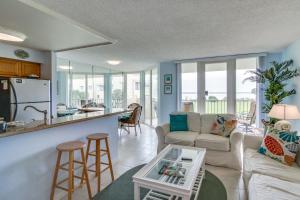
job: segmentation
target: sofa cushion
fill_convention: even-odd
[[[217,117],[217,114],[203,114],[200,118],[201,118],[201,126],[200,130],[201,134],[207,134],[211,132],[211,129]],[[231,114],[218,114],[219,115],[226,118],[235,119],[235,115]]]
[[[272,159],[266,156],[259,153],[258,153],[256,149],[249,149],[249,148],[245,150],[244,155],[244,164],[243,173],[246,186],[247,185],[252,175],[253,174],[257,173],[259,174],[266,175],[278,178],[283,180],[300,183],[300,170],[299,166],[295,163],[291,166],[288,166]]]
[[[188,123],[189,129],[190,131],[199,132],[201,131],[201,126],[200,121],[201,123],[200,118],[200,114],[198,113],[193,112],[189,112],[188,114],[187,112],[188,118]]]
[[[228,138],[221,136],[210,134],[202,134],[202,133],[196,138],[195,145],[197,147],[206,148],[210,150],[225,151],[230,151],[230,143],[229,138]]]
[[[298,153],[299,145],[299,136],[297,136],[297,131],[294,132],[277,130],[275,129],[270,129],[264,139],[259,149],[259,152],[285,164],[290,165],[294,164],[295,159],[297,151]]]
[[[179,131],[188,131],[187,115],[185,114],[170,114],[170,132]]]
[[[274,200],[272,199],[281,200],[293,200],[300,199],[300,184],[286,181],[282,180],[272,177],[264,175],[257,174],[253,174],[250,180],[248,189],[249,199],[250,200]]]
[[[219,115],[217,115],[216,119],[211,128],[211,132],[210,133],[226,137],[229,137],[232,131],[236,128],[237,122],[237,120],[235,119],[231,119],[223,117]]]
[[[200,134],[198,132],[186,131],[178,131],[176,132],[172,132],[168,133],[165,137],[165,143],[168,144],[175,144],[189,146],[194,146],[195,141],[196,137]]]
[[[200,118],[200,114],[195,112],[174,112],[171,114],[187,114],[188,123],[188,127],[189,131],[200,132],[201,128],[201,126],[200,122],[201,122]]]

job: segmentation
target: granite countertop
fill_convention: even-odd
[[[45,125],[43,120],[39,120],[29,123],[28,123],[23,126],[13,127],[9,127],[6,132],[2,133],[0,133],[0,138],[5,137],[21,134],[31,132],[37,131],[50,128],[71,124],[99,118],[115,115],[117,115],[128,111],[126,110],[119,110],[121,109],[108,112],[110,111],[101,111],[84,113],[55,118],[47,121],[47,125],[46,123]]]

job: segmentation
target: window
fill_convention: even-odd
[[[112,94],[111,92],[112,98],[112,108],[115,109],[119,109],[124,107],[123,96],[123,81],[124,83],[123,75],[121,74],[113,74],[112,77]]]
[[[79,74],[72,74],[72,82],[71,99],[71,106],[74,107],[80,107],[85,104],[87,103],[86,88],[86,82],[85,75]]]
[[[198,89],[197,82],[197,63],[182,63],[181,76],[181,80],[182,96],[181,94],[182,99],[183,107],[185,106],[187,110],[192,110],[196,112],[197,110],[197,87]],[[192,104],[192,108],[187,108],[187,106],[191,106]]]
[[[152,108],[151,103],[151,70],[145,72],[145,110],[144,108],[145,112],[145,123],[149,125],[151,125],[151,106]]]
[[[100,103],[104,103],[104,93],[105,89],[104,84],[104,80],[105,74],[110,74],[108,70],[104,68],[75,62],[59,58],[57,61],[57,89],[58,103],[67,105],[69,107],[74,107],[79,108],[86,104],[91,102]]]
[[[158,73],[156,68],[152,70],[152,78],[151,82],[152,86],[152,106],[151,110],[152,114],[152,126],[157,126],[158,122],[158,118],[157,114],[158,110],[158,78],[157,73]]]
[[[130,105],[132,103],[139,103],[140,105],[140,73],[136,73],[132,74],[127,74],[127,105]]]
[[[158,112],[158,75],[157,68],[154,68],[154,69],[146,71],[145,74],[145,104],[144,108],[145,112],[144,117],[145,115],[145,123],[151,126],[157,126],[158,122],[157,114]]]
[[[227,65],[226,61],[221,63],[215,63],[205,64],[205,113],[215,113],[219,114],[223,113],[227,113]]]
[[[88,99],[94,102],[99,104],[100,103],[104,103],[104,75],[101,75],[95,74],[93,75],[88,75]]]
[[[94,75],[94,84],[93,82],[94,88],[93,87],[94,91],[94,95],[93,97],[95,102],[98,103],[104,103],[104,75]]]
[[[247,76],[245,73],[250,70],[255,70],[258,66],[258,57],[247,57],[249,58],[231,59],[219,61],[203,61],[187,63],[181,63],[181,101],[179,105],[181,110],[185,110],[184,103],[189,103],[189,105],[193,105],[193,111],[204,113],[215,113],[213,114],[231,113],[239,115],[247,113],[254,110],[252,104],[255,106],[256,92],[256,84],[252,82],[244,82],[244,80]]]
[[[236,61],[236,112],[238,116],[244,115],[250,112],[250,109],[252,103],[253,105],[256,101],[256,83],[248,81],[244,81],[247,76],[248,78],[247,72],[251,70],[255,70],[257,68],[258,64],[258,60],[257,56],[252,58],[248,58],[238,59]]]

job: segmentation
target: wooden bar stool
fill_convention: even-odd
[[[88,167],[88,171],[94,172],[96,176],[97,178],[98,176],[98,188],[97,186],[98,192],[100,191],[101,179],[101,172],[102,174],[105,170],[110,169],[110,172],[112,181],[114,181],[114,176],[113,172],[111,159],[109,146],[108,141],[108,134],[102,133],[97,133],[95,134],[94,134],[87,136],[88,142],[86,154],[86,162],[88,162],[88,160],[89,156],[93,156],[96,158],[94,163],[89,166]],[[94,141],[95,141],[96,145],[96,147],[94,151],[90,152],[91,142]],[[101,162],[101,157],[107,155],[108,161],[108,163],[104,162]],[[103,149],[100,147],[101,143],[104,139],[106,148],[104,149]],[[105,165],[108,166],[101,170],[101,164],[104,165]],[[95,169],[91,169],[93,165],[94,166],[95,164]]]
[[[92,197],[89,180],[88,179],[88,173],[85,158],[84,151],[85,143],[80,141],[70,141],[72,142],[68,142],[60,144],[56,147],[58,154],[52,185],[50,200],[53,200],[55,191],[56,187],[57,188],[64,190],[68,192],[68,200],[72,200],[72,194],[76,188],[74,188],[74,178],[81,179],[81,181],[85,180],[86,181],[89,199],[92,199]],[[58,182],[57,183],[57,178],[59,170],[63,170],[68,171],[68,177]],[[61,160],[61,157],[63,152],[65,152],[69,154],[69,161],[63,164],[60,164]],[[74,160],[74,152],[77,151],[77,150],[81,152],[81,157],[82,161],[80,161]],[[79,176],[73,175],[75,170],[80,168],[81,167],[83,167],[83,172],[81,177]],[[68,188],[65,188],[60,185],[65,182],[68,181]],[[74,168],[74,163],[78,164],[82,165],[78,168]],[[80,184],[78,187],[82,186]]]

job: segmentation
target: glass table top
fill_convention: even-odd
[[[200,152],[199,150],[189,149],[184,149],[173,147],[175,148],[172,148],[156,163],[145,175],[146,178],[157,180],[163,182],[179,185],[183,185],[186,177],[193,164]]]

